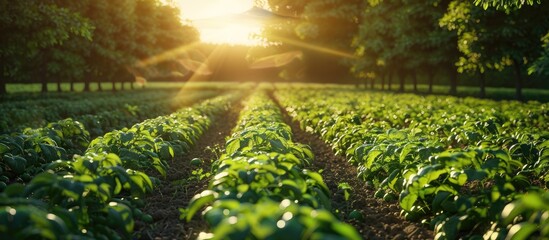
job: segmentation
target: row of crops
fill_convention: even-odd
[[[61,127],[70,126],[71,133],[57,128],[48,130],[61,133],[53,138],[37,133],[32,135],[37,141],[24,140],[18,135],[4,135],[0,144],[0,151],[2,158],[2,180],[9,184],[0,194],[0,239],[68,239],[77,238],[110,239],[131,238],[136,219],[149,223],[152,219],[150,215],[143,214],[140,209],[144,204],[142,196],[156,187],[158,180],[144,172],[158,171],[163,176],[174,157],[185,153],[196,141],[210,125],[215,115],[227,110],[231,103],[240,97],[241,93],[232,92],[197,104],[189,108],[184,108],[172,114],[146,120],[131,127],[112,131],[87,143],[85,138],[89,135],[80,123],[70,120]],[[79,150],[68,147],[65,142],[78,143],[78,148],[88,144],[81,152],[69,159],[62,159],[63,154]],[[12,177],[19,179],[25,176],[27,180],[13,182]]]
[[[86,97],[77,98],[78,94],[73,94],[74,98],[60,98],[54,97],[50,98],[19,101],[7,101],[0,104],[0,111],[4,114],[0,115],[0,133],[20,132],[26,128],[33,128],[44,127],[49,123],[68,118],[76,120],[84,124],[95,137],[107,131],[119,128],[121,124],[132,124],[153,117],[170,113],[185,105],[193,102],[200,98],[213,96],[221,91],[212,90],[198,91],[182,94],[172,90],[148,91],[142,91],[123,92],[118,94],[94,93],[88,93]]]
[[[357,167],[359,177],[376,187],[375,196],[390,201],[398,201],[405,219],[423,222],[428,227],[435,230],[435,239],[543,239],[549,236],[549,123],[549,104],[509,102],[499,102],[479,99],[362,92],[349,90],[311,89],[283,89],[274,92],[276,97],[294,119],[300,122],[302,128],[315,134],[331,145],[335,153],[344,156]]]
[[[206,206],[203,216],[209,224],[211,233],[202,232],[198,239],[282,239],[286,237],[304,239],[361,239],[354,228],[338,220],[331,212],[331,204],[329,191],[320,174],[306,169],[314,157],[308,146],[293,142],[291,128],[282,121],[282,115],[277,105],[263,92],[256,92],[245,103],[236,127],[226,143],[225,151],[219,159],[213,163],[212,176],[208,189],[193,197],[187,209],[182,209],[182,218],[191,219],[196,212]]]
[[[109,110],[96,115],[76,115],[70,118],[52,122],[43,127],[32,129],[28,128],[20,132],[14,132],[0,135],[0,154],[1,158],[0,165],[0,189],[13,182],[27,182],[35,175],[44,171],[44,165],[56,160],[70,160],[74,154],[82,155],[91,144],[98,145],[90,140],[112,130],[106,136],[114,135],[115,129],[122,129],[131,125],[147,119],[170,113],[173,107],[182,107],[213,96],[219,92],[213,91],[199,91],[164,100],[160,103],[156,102],[151,103],[145,102],[135,107],[135,115],[123,111]]]
[[[309,146],[294,142],[291,128],[283,120],[283,115],[275,100],[307,131],[317,135],[333,148],[335,154],[345,156],[357,169],[357,176],[376,189],[374,196],[400,205],[402,218],[423,223],[426,228],[434,229],[436,239],[543,239],[549,235],[549,105],[538,103],[500,102],[478,99],[367,92],[338,87],[288,88],[281,85],[273,92],[274,100],[259,88],[245,101],[236,126],[227,138],[223,152],[212,165],[208,187],[194,197],[188,206],[181,206],[181,218],[188,221],[201,217],[209,223],[209,230],[198,235],[200,239],[361,239],[355,229],[337,218],[331,205],[330,192],[320,173],[309,169],[315,158]],[[112,101],[111,109],[105,109],[103,118],[96,112],[85,113],[78,109],[67,119],[58,119],[36,128],[18,129],[0,136],[0,239],[132,239],[136,222],[152,223],[152,216],[142,212],[145,203],[143,198],[159,185],[173,161],[186,154],[209,127],[216,118],[244,95],[245,91],[203,91],[165,98],[144,91],[133,96],[142,100],[131,100],[139,114],[124,113],[129,95],[109,96]],[[92,116],[100,131],[91,135],[93,127],[83,116]],[[123,112],[117,125],[112,123],[119,112]],[[0,108],[10,104],[1,102]]]

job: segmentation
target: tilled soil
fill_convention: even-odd
[[[198,174],[193,175],[192,172],[203,168],[203,173],[207,173],[211,171],[211,163],[217,159],[218,155],[223,149],[225,145],[225,137],[229,136],[237,121],[241,107],[240,103],[234,103],[230,110],[215,118],[210,127],[199,139],[189,152],[183,156],[179,156],[169,163],[169,167],[166,178],[160,178],[161,184],[150,194],[144,199],[147,205],[142,209],[144,213],[152,215],[154,223],[150,224],[136,223],[136,237],[140,239],[196,239],[199,233],[207,230],[207,223],[201,218],[200,213],[195,214],[195,217],[189,222],[179,219],[180,213],[179,208],[187,207],[192,197],[206,189],[210,178],[206,177],[200,180]],[[194,166],[189,163],[194,158],[199,158],[203,160],[202,166]]]
[[[414,239],[421,240],[434,238],[433,232],[429,230],[417,223],[410,222],[400,217],[400,209],[397,202],[390,203],[374,197],[375,191],[367,187],[364,181],[357,178],[357,172],[356,167],[347,162],[345,158],[334,154],[331,148],[318,137],[301,129],[298,122],[292,120],[285,110],[281,107],[284,114],[285,122],[290,125],[293,133],[293,141],[309,145],[313,152],[315,159],[309,169],[317,171],[322,171],[321,174],[330,190],[332,194],[331,198],[333,207],[342,221],[349,223],[357,229],[364,239]],[[344,191],[338,189],[338,184],[346,182],[351,186],[352,190],[349,200],[345,200]],[[363,220],[349,219],[348,215],[352,210],[357,210],[362,213]]]

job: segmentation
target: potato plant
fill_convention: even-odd
[[[143,102],[161,102],[165,99],[169,99],[174,98],[176,93],[172,91],[133,91],[131,92],[122,92],[115,95],[111,93],[106,93],[66,94],[58,96],[52,96],[44,98],[30,99],[23,99],[16,101],[9,101],[4,103],[0,103],[0,110],[3,114],[0,117],[0,133],[9,133],[29,127],[34,128],[40,127],[45,125],[49,122],[53,122],[70,117],[71,118],[82,115],[95,115],[105,111],[113,111],[124,112],[128,106],[134,106],[143,104]]]
[[[547,213],[542,207],[517,210],[520,214],[509,216],[502,215],[503,210],[524,202],[523,198],[546,193],[549,186],[549,155],[547,151],[549,144],[549,105],[535,102],[499,102],[478,99],[432,96],[419,96],[408,94],[394,94],[322,89],[316,91],[283,89],[275,92],[276,96],[295,120],[299,121],[303,129],[317,134],[334,148],[336,154],[342,155],[357,166],[359,177],[374,184],[377,189],[376,196],[387,200],[398,199],[404,218],[423,222],[435,230],[437,239],[480,238],[504,239],[518,236],[522,239],[546,236],[547,221],[534,219]],[[528,226],[528,230],[517,231],[515,226]],[[533,225],[530,221],[540,225]]]
[[[25,185],[18,183],[10,184],[0,195],[0,237],[8,239],[14,238],[21,239],[57,239],[61,238],[104,239],[131,239],[136,218],[146,222],[151,221],[151,216],[142,213],[139,209],[144,204],[141,198],[155,187],[155,181],[142,171],[153,165],[163,174],[167,166],[166,162],[174,157],[177,149],[182,150],[176,154],[183,154],[198,138],[209,125],[212,117],[228,108],[231,102],[240,97],[238,93],[232,93],[215,98],[166,116],[153,119],[135,125],[131,128],[106,134],[104,137],[96,139],[83,155],[75,155],[71,161],[56,160],[46,166],[46,171],[35,176]],[[157,161],[163,165],[156,166]]]
[[[197,211],[206,206],[203,215],[211,228],[211,233],[201,233],[200,239],[279,239],[286,235],[302,239],[319,238],[346,239],[360,239],[355,229],[348,225],[339,221],[331,212],[329,191],[320,174],[306,169],[307,165],[314,160],[312,153],[308,146],[293,142],[290,127],[283,122],[280,110],[263,92],[257,92],[247,100],[237,125],[227,142],[224,154],[214,163],[213,176],[208,189],[193,198],[186,209],[181,209],[182,213],[181,217],[190,220]]]
[[[170,112],[172,108],[186,105],[192,102],[211,97],[217,91],[204,91],[164,100],[162,104],[158,102],[141,104],[134,110],[133,114],[123,111],[106,111],[96,115],[77,116],[73,119],[69,118],[50,123],[43,127],[34,129],[28,128],[20,132],[0,135],[0,190],[10,183],[15,182],[28,182],[35,175],[43,171],[45,164],[60,159],[64,160],[71,159],[72,155],[77,154],[82,155],[88,147],[92,136],[113,128],[119,129],[137,122],[143,118],[155,117]],[[167,143],[159,147],[161,152],[168,160],[169,149]],[[112,138],[119,135],[110,133],[105,135]],[[184,143],[176,145],[175,149],[180,150]],[[158,159],[156,165],[160,167],[161,163]],[[158,122],[148,121],[154,125]],[[123,140],[127,140],[131,132]],[[93,131],[91,135],[88,130]]]

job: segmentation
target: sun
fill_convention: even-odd
[[[180,0],[176,2],[180,9],[182,14],[182,18],[190,20],[195,27],[199,30],[202,42],[218,44],[251,45],[255,45],[259,44],[259,40],[253,38],[252,36],[260,31],[262,22],[256,19],[247,17],[241,13],[245,12],[253,7],[253,0],[211,0],[207,1],[185,0]]]

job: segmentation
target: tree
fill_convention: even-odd
[[[524,6],[519,9],[509,10],[500,10],[493,8],[484,9],[469,2],[457,0],[452,3],[446,15],[441,20],[441,24],[451,30],[456,30],[458,34],[458,47],[462,55],[458,62],[460,72],[477,71],[481,74],[481,83],[484,71],[489,70],[500,71],[508,67],[512,67],[515,74],[516,98],[522,100],[522,88],[527,65],[539,58],[542,51],[542,44],[540,39],[549,31],[549,20],[546,16],[548,4],[544,3],[540,6]]]
[[[393,49],[396,44],[396,36],[393,28],[394,24],[394,19],[392,14],[398,7],[397,1],[386,1],[379,3],[373,1],[369,1],[369,5],[363,10],[361,23],[358,28],[358,32],[354,38],[352,45],[355,49],[355,53],[357,58],[353,63],[351,70],[358,78],[374,78],[378,75],[384,76],[389,75],[390,80],[394,74],[395,70],[398,66],[393,60],[391,55],[387,54],[387,49]],[[389,89],[392,87],[389,81]]]
[[[417,75],[421,74],[429,76],[429,91],[431,92],[435,74],[441,70],[449,73],[454,77],[457,73],[453,64],[457,56],[457,49],[455,45],[456,33],[441,28],[438,22],[445,12],[449,1],[432,0],[428,1],[410,0],[386,0],[384,1],[370,1],[370,6],[366,8],[363,14],[363,19],[353,45],[355,47],[358,58],[354,63],[352,71],[360,77],[375,77],[380,75],[383,80],[388,74],[390,80],[394,74],[400,77],[400,91],[404,91],[405,76],[411,76],[414,84],[414,91],[417,91]],[[451,93],[455,93],[456,81],[452,81]]]
[[[35,74],[38,73],[45,73],[48,68],[43,64],[36,64],[35,60],[49,48],[55,46],[60,46],[73,36],[77,36],[81,37],[87,41],[91,41],[92,33],[94,28],[91,23],[77,13],[48,2],[38,2],[29,0],[13,1],[2,0],[0,3],[0,33],[3,37],[0,40],[0,94],[5,94],[6,90],[5,85],[7,81],[27,81],[34,77],[44,78],[45,74]]]

